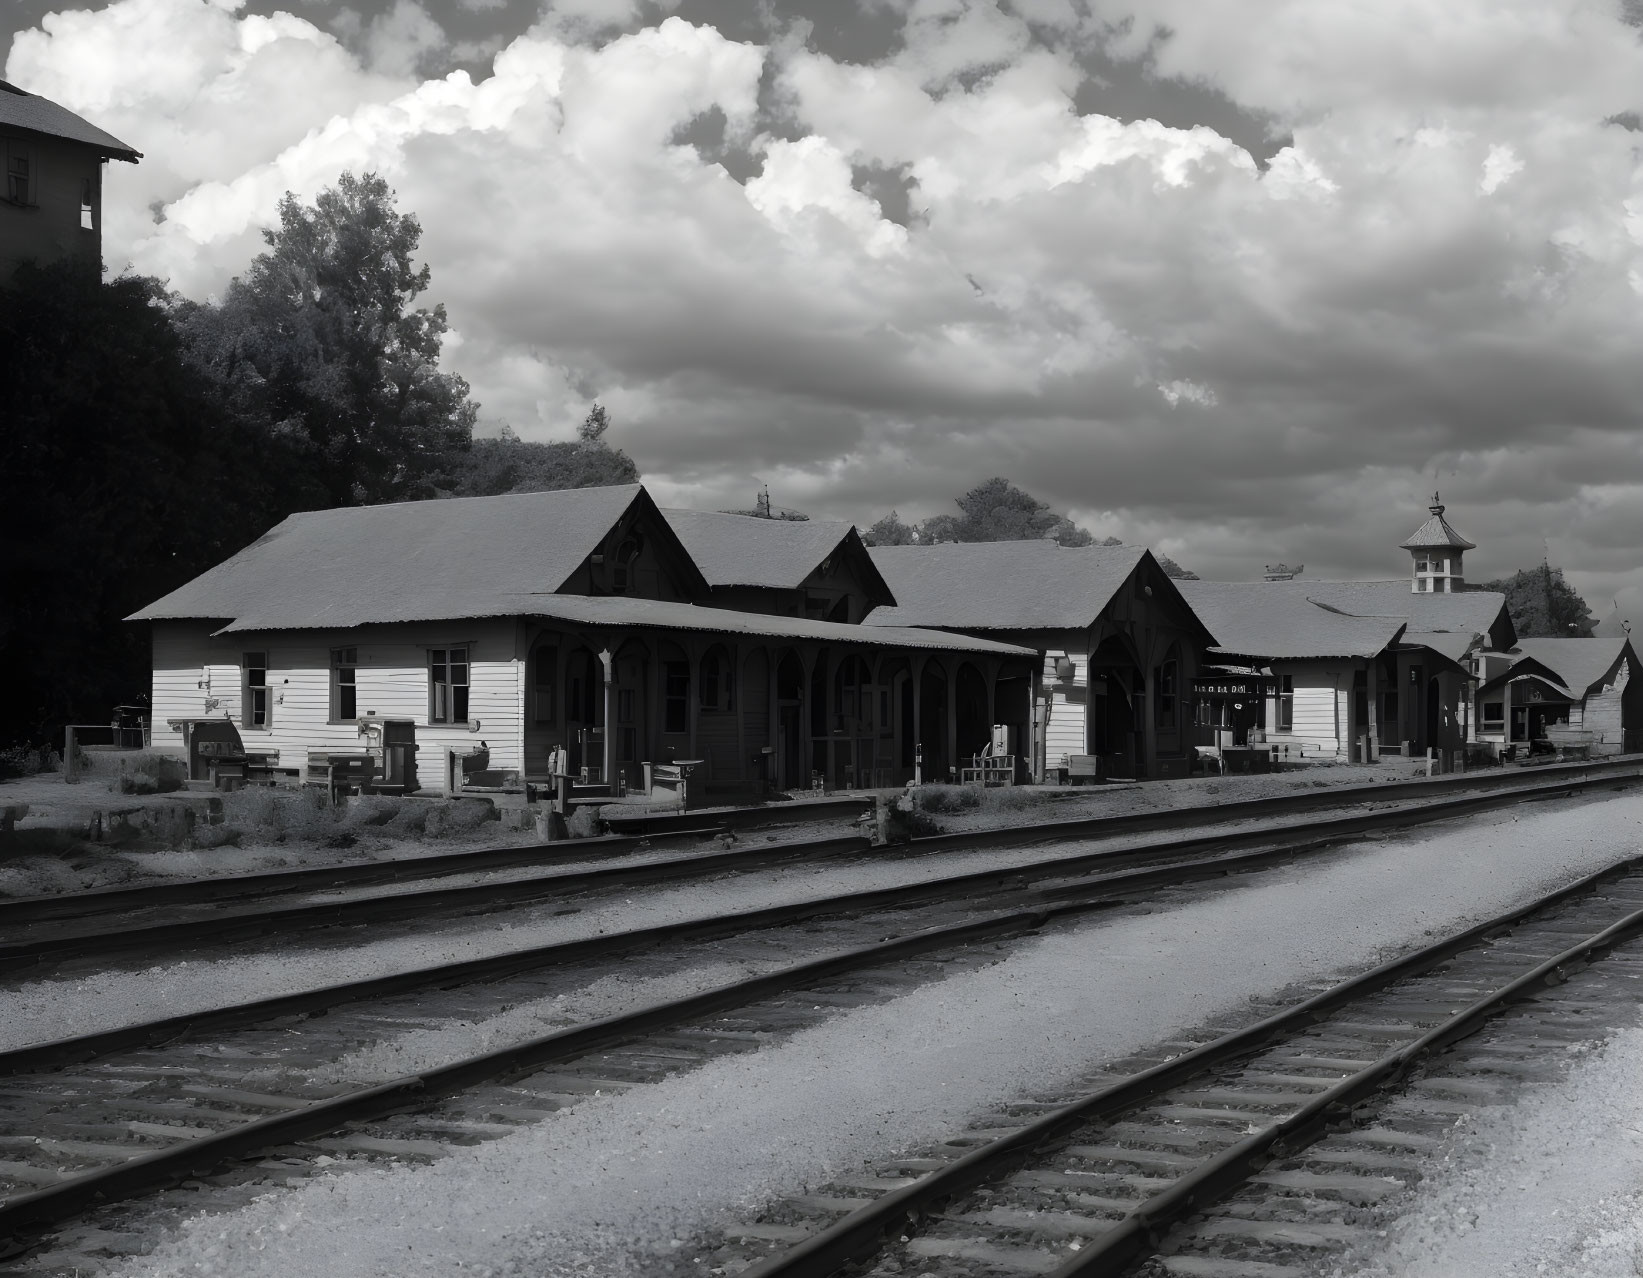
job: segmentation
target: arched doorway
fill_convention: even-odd
[[[970,759],[984,751],[991,742],[992,722],[989,710],[986,677],[971,662],[964,662],[958,666],[955,687],[955,695],[958,755],[961,767],[967,766]]]
[[[603,667],[599,655],[584,645],[579,645],[562,654],[563,686],[563,707],[569,765],[573,775],[586,768],[590,779],[600,778],[603,765]]]
[[[631,790],[643,785],[642,762],[654,757],[649,727],[647,673],[650,657],[650,650],[639,640],[630,640],[617,651],[613,660],[612,692],[614,759],[616,774]]]
[[[804,673],[802,663],[795,652],[790,649],[783,653],[777,664],[776,684],[777,710],[774,774],[777,787],[784,789],[798,789],[802,783],[803,757],[803,719]]]
[[[922,749],[922,779],[926,782],[945,782],[949,780],[949,770],[954,761],[948,758],[947,735],[948,702],[946,671],[939,661],[932,659],[926,662],[920,677],[917,740]]]

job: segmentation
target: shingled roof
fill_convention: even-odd
[[[95,148],[104,156],[134,163],[141,158],[141,153],[57,103],[0,80],[0,126],[65,139]]]
[[[1066,629],[1090,626],[1149,553],[1141,546],[1062,547],[1047,539],[871,548],[869,553],[896,598],[897,606],[877,608],[864,624],[926,626],[971,630],[1002,629]]]
[[[852,555],[865,570],[867,591],[875,603],[895,603],[894,596],[850,523],[832,521],[775,519],[732,513],[667,508],[664,515],[712,587],[750,586],[789,589],[798,587],[827,560],[839,554]]]
[[[1397,617],[1406,620],[1412,630],[1422,632],[1494,635],[1502,647],[1509,647],[1515,639],[1503,593],[1490,591],[1412,592],[1408,578],[1394,580],[1337,582],[1300,580],[1273,584],[1295,588],[1314,601],[1353,616]]]
[[[1445,506],[1438,500],[1438,495],[1434,494],[1433,504],[1429,507],[1430,518],[1408,539],[1400,547],[1411,550],[1428,549],[1455,549],[1459,550],[1476,549],[1475,545],[1462,537],[1448,524],[1444,517]]]
[[[1269,659],[1372,658],[1400,638],[1407,623],[1402,617],[1355,617],[1321,605],[1293,586],[1317,584],[1287,581],[1235,583],[1187,580],[1179,582],[1180,592],[1218,641],[1213,651]]]
[[[1629,638],[1620,636],[1587,638],[1524,638],[1517,643],[1517,655],[1537,663],[1558,676],[1559,680],[1579,698],[1597,689],[1629,647]],[[1515,664],[1507,673],[1509,677],[1516,669]]]
[[[210,618],[230,622],[233,630],[342,628],[371,623],[529,614],[530,593],[558,591],[630,506],[650,500],[638,484],[324,510],[293,514],[252,545],[127,619]]]

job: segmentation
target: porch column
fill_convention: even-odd
[[[730,644],[729,648],[732,684],[729,700],[736,718],[737,762],[734,777],[726,780],[747,781],[750,767],[746,750],[745,721],[742,698],[745,694],[741,647],[737,644]]]
[[[697,729],[701,706],[700,693],[700,666],[702,653],[696,639],[687,640],[686,650],[689,667],[687,710],[687,757],[691,759],[699,758],[697,746]],[[705,781],[708,774],[704,771],[702,775]]]
[[[1001,664],[996,660],[989,660],[985,663],[986,677],[987,705],[987,721],[989,745],[992,737],[992,732],[997,720],[996,713],[996,685]]]
[[[810,784],[810,774],[813,769],[812,681],[815,664],[819,654],[812,648],[807,651],[798,651],[802,675],[800,694],[800,759],[796,761],[801,781],[800,789],[808,789]]]
[[[911,732],[914,745],[914,766],[917,780],[922,781],[923,777],[920,760],[923,745],[922,734],[922,673],[928,658],[920,656],[911,658],[911,676],[913,683],[913,702]]]
[[[614,667],[614,645],[607,644],[599,653],[603,676],[603,701],[604,723],[602,773],[604,783],[613,796],[616,792],[614,775],[615,761],[616,734],[613,673]]]
[[[956,777],[959,764],[958,747],[956,695],[957,687],[957,662],[949,660],[946,664],[946,757],[950,777]]]
[[[1140,770],[1143,776],[1152,777],[1156,775],[1157,748],[1156,739],[1156,666],[1151,663],[1149,650],[1149,659],[1143,670],[1142,739],[1142,757]]]
[[[762,779],[775,788],[781,786],[782,778],[775,770],[776,753],[781,749],[778,737],[780,730],[780,709],[778,701],[778,669],[781,659],[780,650],[772,645],[765,645],[768,671],[767,730],[766,742],[771,751],[769,755],[762,756],[761,765],[763,770]]]
[[[1378,658],[1372,658],[1367,662],[1368,670],[1366,679],[1367,697],[1367,721],[1366,730],[1368,737],[1367,755],[1364,762],[1368,762],[1378,758],[1380,737],[1379,722]]]
[[[1509,746],[1512,742],[1512,708],[1512,689],[1514,680],[1508,678],[1503,685],[1503,744]]]

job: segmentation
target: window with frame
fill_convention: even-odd
[[[727,655],[723,649],[716,647],[711,649],[703,656],[701,664],[701,709],[705,712],[728,712],[734,710],[734,688],[733,672]]]
[[[1172,659],[1164,662],[1157,670],[1157,726],[1164,728],[1172,728],[1176,726],[1176,692],[1178,663]]]
[[[242,726],[249,729],[267,729],[271,722],[271,690],[268,683],[268,654],[264,652],[247,652],[242,654]]]
[[[639,538],[635,536],[625,539],[617,548],[613,557],[611,583],[612,593],[626,593],[634,587],[634,565],[643,546]]]
[[[95,192],[93,179],[88,178],[83,181],[80,211],[82,229],[95,230]]]
[[[1293,731],[1294,700],[1293,675],[1280,675],[1277,714],[1277,728],[1281,731]]]
[[[358,660],[356,647],[333,649],[331,653],[331,721],[336,722],[348,722],[358,720],[357,698],[357,670]]]
[[[532,694],[532,719],[538,725],[555,723],[556,718],[556,691],[558,675],[558,646],[549,644],[542,644],[535,649]]]
[[[665,661],[663,665],[663,703],[664,715],[663,732],[683,734],[688,731],[689,663],[685,661]]]
[[[430,689],[429,720],[430,724],[465,723],[469,717],[469,670],[468,649],[463,647],[429,650],[429,667]]]
[[[18,141],[9,141],[6,145],[6,199],[13,204],[31,206],[37,204],[38,184],[32,148]]]
[[[1503,725],[1505,720],[1504,709],[1504,701],[1493,701],[1483,703],[1483,723],[1487,726],[1499,727]]]

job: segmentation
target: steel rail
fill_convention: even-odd
[[[1541,986],[1562,983],[1569,969],[1586,966],[1599,953],[1643,934],[1643,908],[1550,958],[1493,992],[1473,1002],[1448,1020],[1318,1095],[1295,1113],[1214,1156],[1127,1215],[1119,1224],[1091,1241],[1074,1259],[1052,1271],[1051,1278],[1117,1278],[1145,1253],[1154,1251],[1171,1225],[1226,1196],[1271,1161],[1314,1143],[1342,1113],[1400,1082],[1419,1060],[1479,1031],[1489,1019]]]
[[[367,979],[198,1012],[0,1051],[0,1076],[60,1069],[117,1051],[176,1042],[208,1030],[241,1028],[294,1016],[317,1013],[358,1001],[434,988],[445,989],[562,964],[653,947],[669,940],[700,939],[767,928],[844,910],[856,897],[845,895],[820,903],[833,908],[818,912],[815,902],[798,903],[756,912],[714,916],[691,923],[613,933]],[[1309,837],[1257,851],[1197,859],[1156,868],[1119,871],[1059,887],[1026,892],[1037,913],[1119,904],[1128,893],[1222,877],[1292,861],[1300,854],[1337,844]]]
[[[435,910],[481,910],[542,900],[555,894],[697,876],[734,865],[743,852],[714,854],[600,870],[298,906],[240,914],[231,913],[115,931],[50,936],[0,945],[0,969],[55,958],[151,950],[172,951],[176,946],[247,939],[275,931],[287,936],[294,927],[338,926],[421,917]],[[1001,884],[1015,884],[1139,858],[1210,854],[1261,844],[1300,830],[1311,841],[1333,842],[1372,832],[1428,823],[1519,802],[1571,795],[1595,785],[1621,786],[1643,781],[1643,770],[1635,766],[1625,772],[1562,778],[1547,785],[1519,786],[1346,816],[1329,821],[1219,833],[1181,841],[1099,851],[942,877],[915,884],[814,900],[815,913],[838,908],[879,909]],[[1034,834],[1027,843],[1079,837],[1076,831],[1044,833],[1083,823],[1055,823],[1051,826],[1017,827]],[[830,840],[835,856],[868,849],[865,839]],[[934,840],[920,840],[909,848],[915,856],[931,849]],[[792,856],[830,844],[793,845]]]
[[[1279,1012],[1055,1109],[899,1189],[888,1192],[784,1252],[743,1269],[740,1278],[828,1278],[848,1265],[862,1263],[909,1224],[962,1194],[1007,1173],[1058,1137],[1091,1121],[1114,1118],[1203,1073],[1215,1071],[1309,1028],[1326,1014],[1399,981],[1429,971],[1473,945],[1559,903],[1643,868],[1643,855],[1598,870],[1540,898],[1378,966]],[[1175,1187],[1147,1202],[1133,1221],[1126,1217],[1124,1237],[1135,1242],[1135,1249],[1125,1251],[1118,1239],[1105,1243],[1112,1231],[1085,1245],[1076,1259],[1053,1276],[1118,1273],[1139,1256],[1139,1248],[1178,1216],[1202,1209],[1212,1188],[1223,1184],[1221,1163],[1238,1150],[1253,1153],[1256,1136],[1206,1163],[1202,1188],[1185,1190],[1162,1204]],[[1605,931],[1554,957],[1393,1055],[1399,1057],[1424,1043],[1430,1051],[1476,1029],[1503,997],[1531,988],[1579,954],[1620,939],[1622,929],[1643,933],[1643,911],[1638,911]],[[1097,1247],[1109,1245],[1116,1268],[1076,1268],[1093,1260]],[[1360,1073],[1382,1078],[1383,1061]],[[1297,1133],[1287,1128],[1271,1145]]]
[[[511,868],[608,859],[631,854],[643,844],[665,836],[616,836],[522,845],[374,862],[207,877],[82,891],[0,899],[0,927],[17,922],[30,923],[51,918],[76,918],[167,905],[197,904],[243,897],[265,897]],[[712,837],[725,832],[726,826],[713,826],[670,833],[665,838]]]
[[[0,1257],[6,1237],[62,1219],[99,1202],[158,1189],[181,1177],[207,1174],[213,1167],[272,1146],[311,1138],[353,1123],[384,1116],[478,1084],[500,1080],[634,1038],[638,1035],[811,984],[839,974],[932,950],[1033,931],[1052,919],[1111,907],[1115,902],[1103,900],[1017,911],[901,937],[738,981],[692,995],[564,1029],[372,1087],[312,1102],[303,1108],[248,1122],[228,1131],[141,1156],[42,1189],[0,1201]]]
[[[50,918],[87,916],[146,907],[218,901],[243,896],[271,896],[506,868],[623,856],[647,840],[719,835],[733,824],[730,813],[686,814],[720,824],[652,833],[485,849],[401,860],[222,876],[27,897],[0,898],[0,927],[15,917],[29,923]],[[1503,790],[1525,785],[1545,785],[1564,778],[1587,778],[1643,770],[1643,757],[1620,756],[1606,760],[1539,766],[1533,769],[1456,774],[1430,779],[1340,787],[1219,804],[1193,805],[1157,811],[1034,823],[913,839],[906,846],[936,853],[984,844],[997,847],[1074,837],[1098,837],[1200,826],[1230,820],[1392,800],[1440,796],[1450,791]],[[859,799],[830,804],[805,803],[800,810],[734,810],[809,818],[813,809],[846,813],[864,810]]]
[[[1276,848],[1236,857],[1135,871],[1087,884],[1085,900],[1044,904],[899,937],[548,1034],[440,1067],[243,1124],[230,1130],[136,1158],[0,1202],[0,1239],[13,1238],[15,1251],[28,1248],[22,1236],[73,1215],[98,1202],[141,1194],[275,1145],[311,1138],[347,1125],[412,1108],[481,1083],[497,1081],[628,1040],[642,1034],[858,969],[940,948],[1035,931],[1049,923],[1117,905],[1125,893],[1193,876],[1220,875],[1293,854],[1294,848]],[[1098,1094],[1098,1098],[1120,1096],[1122,1106],[1132,1105],[1203,1066],[1211,1049],[1239,1041],[1243,1053],[1263,1045],[1292,1017],[1312,1018],[1374,982],[1382,985],[1409,973],[1431,954],[1447,954],[1538,910],[1643,863],[1642,857],[1600,871],[1545,897],[1306,1001],[1291,1011],[1192,1052]],[[1061,1109],[1027,1129],[977,1152],[990,1154],[977,1180],[992,1174],[1001,1147],[1024,1152],[1048,1137],[1048,1131],[1027,1142],[1023,1136],[1052,1124],[1056,1130],[1091,1116],[1089,1100]],[[973,1153],[919,1185],[957,1174],[979,1161]],[[813,1244],[838,1232],[863,1211],[818,1236]],[[825,1273],[832,1269],[800,1268],[770,1272]],[[886,1226],[876,1222],[869,1230],[875,1239]],[[47,1047],[74,1047],[82,1038]],[[899,1190],[874,1206],[907,1194]],[[968,1186],[956,1183],[943,1196]]]

